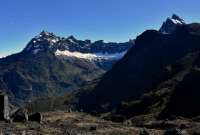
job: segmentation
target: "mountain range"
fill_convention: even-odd
[[[0,89],[4,92],[8,94],[13,101],[19,103],[30,102],[32,99],[47,96],[49,97],[62,95],[62,94],[71,90],[77,89],[81,86],[86,84],[94,79],[99,78],[102,74],[111,69],[112,65],[117,61],[122,58],[129,49],[131,47],[134,45],[134,41],[130,41],[125,43],[106,43],[102,40],[94,42],[92,42],[89,40],[78,40],[72,36],[65,38],[60,37],[50,32],[42,31],[39,35],[33,38],[21,52],[0,59]]]
[[[105,43],[101,40],[95,42],[78,40],[72,36],[64,38],[59,37],[51,33],[43,31],[29,42],[22,52],[0,59],[0,89],[9,94],[11,99],[15,102],[19,103],[31,100],[30,108],[34,110],[45,110],[69,108],[82,111],[100,116],[105,119],[119,122],[130,121],[135,124],[139,124],[156,120],[175,119],[178,117],[195,118],[200,115],[200,110],[198,109],[200,92],[198,83],[200,79],[199,73],[200,57],[200,23],[194,23],[188,24],[178,16],[174,14],[165,21],[159,30],[146,30],[134,40],[124,43]]]
[[[80,90],[73,95],[76,97],[76,102],[65,100],[80,109],[93,114],[102,114],[102,117],[110,120],[119,121],[130,119],[134,122],[132,123],[144,122],[155,119],[161,119],[181,117],[196,117],[200,114],[200,110],[197,108],[200,104],[198,97],[200,96],[198,83],[199,81],[199,63],[200,41],[200,24],[197,23],[187,24],[181,18],[174,14],[171,18],[167,18],[166,22],[164,22],[160,30],[147,30],[137,37],[134,45],[123,58],[116,63],[111,70],[104,74],[100,80]]]

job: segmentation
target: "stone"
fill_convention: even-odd
[[[0,94],[0,119],[3,120],[9,120],[10,118],[10,114],[9,111],[10,113],[9,103],[8,96],[3,94]]]
[[[29,122],[30,121],[34,121],[40,123],[42,122],[42,117],[41,113],[37,112],[35,113],[34,113],[29,116],[28,117]]]
[[[27,112],[21,109],[18,110],[18,111],[14,113],[12,117],[14,123],[15,122],[24,122],[28,121],[28,116]]]

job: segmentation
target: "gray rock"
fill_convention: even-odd
[[[10,113],[9,103],[8,96],[3,94],[0,94],[0,119],[3,120],[9,120],[10,118],[10,114],[9,111]]]

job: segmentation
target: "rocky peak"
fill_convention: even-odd
[[[68,41],[70,42],[68,43],[74,44],[78,44],[78,40],[72,35],[68,37],[67,40]]]
[[[185,24],[185,21],[177,15],[175,14],[173,14],[171,19],[174,20],[175,20],[181,24]]]
[[[53,33],[43,30],[40,34],[41,36],[45,36],[54,35]]]
[[[67,38],[67,39],[76,40],[78,40],[72,35]]]
[[[84,53],[89,54],[87,53],[95,54],[100,53],[105,54],[114,54],[123,53],[127,51],[132,45],[133,44],[132,42],[120,43],[106,43],[102,40],[97,41],[95,42],[91,42],[91,40],[79,40],[77,39],[73,36],[72,35],[66,38],[62,38],[58,36],[57,36],[53,33],[45,31],[42,31],[39,35],[35,36],[28,44],[23,51],[27,53],[36,54],[43,52],[50,51],[54,53],[58,50],[59,51],[64,51],[75,52]]]
[[[168,17],[167,19],[163,24],[159,31],[164,34],[171,34],[176,30],[177,26],[184,25],[186,24],[184,20],[177,15],[175,14],[173,14],[172,17]]]
[[[47,49],[52,48],[52,46],[58,43],[61,39],[61,38],[57,36],[53,33],[52,32],[42,31],[39,35],[35,36],[28,44],[23,51],[25,52],[29,52],[33,54],[36,54],[42,51],[49,50]]]
[[[35,37],[35,39],[41,41],[42,40],[46,40],[50,42],[55,42],[61,39],[59,38],[61,37],[56,36],[54,33],[45,31],[42,31],[39,35]]]

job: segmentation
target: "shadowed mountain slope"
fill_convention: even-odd
[[[173,65],[180,59],[190,53],[196,52],[200,50],[200,37],[197,29],[199,24],[191,24],[189,25],[184,25],[178,26],[175,32],[171,34],[163,34],[155,30],[149,30],[138,36],[135,42],[135,46],[132,47],[122,60],[121,60],[115,64],[112,70],[105,74],[100,82],[93,91],[85,95],[80,98],[80,103],[87,111],[94,110],[98,112],[106,112],[111,110],[119,105],[120,103],[130,101],[137,100],[145,92],[149,91],[157,86],[161,83],[169,78],[168,72],[164,69],[169,65]]]

